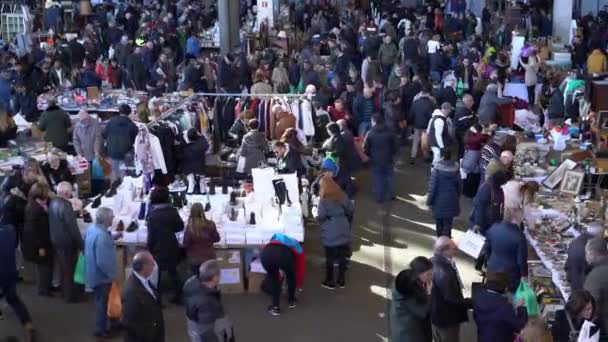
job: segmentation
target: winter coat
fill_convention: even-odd
[[[187,225],[184,234],[183,246],[189,261],[191,265],[199,265],[208,260],[215,259],[216,257],[213,244],[221,240],[215,224],[213,221],[208,221],[207,227],[203,229],[200,235],[196,234],[189,225]]]
[[[430,120],[435,107],[435,103],[429,96],[423,96],[415,100],[414,100],[410,108],[408,123],[416,129],[427,129]]]
[[[354,208],[352,202],[345,195],[341,204],[332,199],[321,199],[318,206],[318,213],[316,218],[321,226],[321,242],[324,247],[336,247],[350,244],[351,240],[351,231],[350,220],[353,216]]]
[[[607,257],[593,265],[591,270],[587,275],[585,279],[584,288],[586,290],[592,295],[595,300],[595,306],[598,318],[598,325],[602,335],[601,337],[608,336],[608,277],[605,276],[608,274],[608,257]]]
[[[8,124],[12,126],[8,126],[5,130],[1,131],[0,132],[0,148],[6,148],[8,145],[9,140],[12,140],[16,138],[17,134],[17,130],[18,128],[12,119],[12,118],[9,117],[8,119],[10,123]]]
[[[49,225],[50,237],[54,250],[71,251],[82,251],[84,248],[84,243],[77,223],[76,218],[71,202],[60,197],[56,197],[51,199],[48,206]]]
[[[32,205],[27,205],[25,213],[25,219],[21,249],[25,259],[32,262],[42,263],[53,259],[52,254],[52,247],[49,228],[49,219],[48,214],[37,202],[33,202]],[[43,257],[39,255],[38,250],[40,249],[44,249],[46,253]]]
[[[484,287],[475,288],[472,296],[474,317],[477,327],[477,342],[510,342],[514,341],[514,336],[521,331],[527,322],[527,313],[525,307],[521,306],[515,309],[506,296],[497,292],[491,291]]]
[[[454,117],[454,125],[455,131],[457,136],[463,137],[470,128],[472,126],[477,122],[477,118],[471,109],[466,107],[460,103],[458,103],[455,110]]]
[[[189,174],[204,174],[206,165],[205,160],[206,152],[209,147],[206,137],[200,136],[197,140],[189,143],[181,147],[181,155],[179,163],[179,168],[182,174],[188,175]]]
[[[40,117],[40,113],[37,107],[37,100],[35,95],[26,93],[27,94],[15,94],[13,97],[13,106],[12,111],[15,115],[20,112],[24,117],[27,122],[33,122],[38,121]]]
[[[432,338],[430,316],[431,304],[431,300],[430,296],[426,294],[424,289],[420,288],[417,284],[406,289],[403,293],[395,288],[392,291],[392,298],[390,308],[390,320],[391,330],[390,342],[431,342]]]
[[[71,121],[68,114],[57,106],[52,106],[47,109],[47,111],[43,112],[38,122],[38,128],[45,133],[45,141],[52,143],[54,147],[65,148],[68,144],[70,140],[69,129],[71,126]]]
[[[567,279],[570,284],[572,291],[582,289],[584,284],[586,272],[589,266],[586,260],[585,249],[587,243],[593,236],[585,232],[580,235],[570,242],[568,246],[568,252],[565,267]]]
[[[387,65],[392,66],[397,60],[398,62],[399,52],[396,45],[392,42],[388,44],[384,43],[380,46],[378,52],[378,58],[381,64],[386,66]]]
[[[18,277],[16,258],[17,234],[16,233],[15,227],[9,224],[2,223],[0,226],[0,288],[4,288],[6,286],[14,286],[17,281]]]
[[[73,132],[73,142],[75,150],[78,155],[83,156],[86,160],[91,161],[95,159],[96,155],[100,153],[102,141],[101,134],[101,127],[98,120],[93,118],[89,118],[86,121],[80,120],[75,124]]]
[[[504,272],[509,274],[511,286],[513,290],[519,283],[521,277],[527,277],[528,271],[527,257],[528,255],[527,242],[525,237],[519,226],[506,222],[495,223],[485,234],[486,238],[486,250],[489,257],[487,265],[488,272]]]
[[[265,162],[266,160],[265,154],[269,151],[268,143],[263,133],[255,130],[249,132],[243,137],[243,141],[238,155],[245,158],[244,174],[250,174],[252,168],[257,168],[261,162]]]
[[[480,125],[486,125],[492,123],[498,123],[500,119],[498,111],[498,107],[499,105],[511,103],[511,99],[505,98],[499,98],[496,91],[485,91],[484,95],[481,98],[478,111],[479,121]]]
[[[435,97],[437,101],[438,104],[441,105],[446,102],[449,103],[455,108],[458,100],[458,98],[454,89],[454,88],[447,86],[445,86],[438,90]]]
[[[102,80],[101,79],[96,73],[94,69],[89,68],[82,71],[79,77],[79,87],[84,88],[92,87],[96,87],[101,88],[102,84]]]
[[[105,147],[107,156],[114,159],[123,160],[128,152],[132,151],[135,140],[138,133],[138,127],[126,116],[122,115],[118,115],[111,118],[107,123],[105,128],[102,133],[102,135],[105,141]]]
[[[462,291],[463,284],[460,281],[457,271],[447,258],[436,254],[431,259],[433,266],[433,285],[431,295],[431,321],[433,325],[444,328],[450,326],[457,325],[468,320],[467,310],[472,307],[470,300],[464,298]]]
[[[225,312],[221,300],[221,295],[219,290],[215,288],[213,289],[201,284],[200,280],[196,277],[191,277],[186,282],[183,289],[184,303],[188,325],[188,333],[192,341],[203,342],[225,342],[216,336],[215,328],[215,324],[217,320],[225,317]],[[192,338],[197,335],[197,339]]]
[[[547,117],[550,119],[560,119],[564,118],[565,113],[564,98],[563,93],[557,88],[551,96],[549,100],[547,111]]]
[[[175,268],[179,262],[180,250],[176,234],[184,229],[184,223],[175,207],[170,204],[158,204],[152,209],[147,218],[148,235],[147,240],[147,247],[154,257],[159,266],[159,270],[165,270]]]
[[[118,272],[118,263],[113,239],[107,228],[96,224],[91,224],[88,228],[85,235],[85,251],[84,249],[86,275],[85,280],[87,287],[94,288],[100,285],[111,284],[117,278]]]
[[[352,111],[358,125],[365,122],[370,122],[372,117],[377,111],[373,98],[367,98],[363,95],[359,95],[354,99]]]
[[[461,185],[460,174],[458,169],[458,165],[450,161],[441,160],[433,165],[428,188],[427,206],[431,208],[434,218],[452,218],[457,217],[460,213],[459,201],[461,189]]]
[[[342,160],[340,162],[341,167],[345,167],[352,172],[357,171],[361,166],[362,162],[355,146],[355,141],[352,132],[347,129],[341,132],[341,135],[344,142],[345,148],[345,158]]]
[[[540,66],[537,62],[532,63],[528,62],[529,63],[522,63],[520,59],[520,64],[521,64],[525,71],[524,80],[526,86],[528,87],[535,86],[537,83],[538,79],[538,75],[537,74]]]
[[[64,159],[60,160],[59,168],[55,170],[51,168],[49,162],[46,162],[41,166],[42,172],[46,178],[48,183],[52,190],[55,190],[57,185],[61,182],[65,181],[70,183],[74,183],[74,177],[69,169],[68,162]]]
[[[376,124],[368,133],[365,138],[364,147],[365,154],[370,157],[370,164],[375,167],[393,167],[394,157],[398,150],[398,142],[395,135],[383,124]]]
[[[473,200],[470,218],[471,226],[479,226],[481,233],[484,234],[493,224],[502,220],[502,208],[504,204],[504,196],[502,188],[494,185],[492,180],[488,180],[482,184]]]

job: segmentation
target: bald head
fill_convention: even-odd
[[[70,199],[72,196],[72,186],[69,182],[63,181],[65,182],[60,182],[57,186],[57,195],[65,199]]]
[[[455,242],[450,238],[446,236],[441,236],[435,241],[434,248],[434,253],[437,255],[441,255],[447,258],[453,258],[455,255],[457,250],[457,246]]]
[[[138,253],[134,256],[132,265],[133,271],[139,275],[144,278],[149,278],[153,271],[155,264],[153,256],[147,251],[143,251]]]

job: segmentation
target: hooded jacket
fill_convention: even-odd
[[[115,159],[123,160],[128,152],[132,151],[135,140],[138,133],[138,128],[126,115],[119,115],[111,118],[108,122],[102,135],[105,140],[106,153],[108,157]]]
[[[394,161],[394,157],[398,150],[398,143],[395,135],[383,124],[376,124],[368,133],[364,142],[364,153],[370,157],[370,164],[375,167],[381,166],[382,167],[392,167]]]
[[[519,283],[521,277],[526,277],[528,273],[528,267],[527,260],[528,252],[526,239],[519,226],[504,221],[494,224],[486,233],[486,249],[489,256],[487,264],[488,272],[504,272],[509,274],[510,278],[510,287],[515,288]]]
[[[256,130],[252,130],[246,134],[243,138],[242,144],[240,150],[239,156],[244,157],[245,159],[245,165],[243,173],[247,174],[251,173],[251,169],[259,166],[260,162],[264,162],[266,159],[265,154],[269,151],[268,143],[263,133]]]
[[[446,160],[441,160],[433,165],[428,188],[427,204],[432,210],[434,218],[454,218],[460,214],[459,200],[461,189],[461,185],[460,176],[457,164]]]
[[[269,245],[282,245],[287,247],[291,250],[295,257],[296,263],[295,267],[296,279],[296,288],[303,288],[305,276],[306,263],[306,259],[305,255],[304,250],[300,244],[296,240],[291,238],[286,235],[279,233],[272,235]]]
[[[354,212],[354,208],[352,203],[331,177],[323,177],[320,181],[320,201],[318,207],[317,219],[321,226],[321,242],[324,247],[335,247],[347,245],[351,242],[351,228],[350,223]]]

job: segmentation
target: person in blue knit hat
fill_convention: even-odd
[[[335,160],[330,157],[326,157],[323,161],[320,168],[320,172],[318,176],[312,184],[311,189],[313,195],[319,196],[319,181],[322,177],[331,175],[332,178],[335,178],[338,173],[339,168]]]

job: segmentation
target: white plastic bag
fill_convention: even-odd
[[[246,162],[246,158],[242,156],[239,156],[237,163],[236,172],[240,173],[244,173],[245,166]]]
[[[591,330],[595,326],[595,324],[589,321],[585,321],[582,326],[578,337],[577,342],[599,342],[600,332],[598,329],[592,336],[590,336]]]

